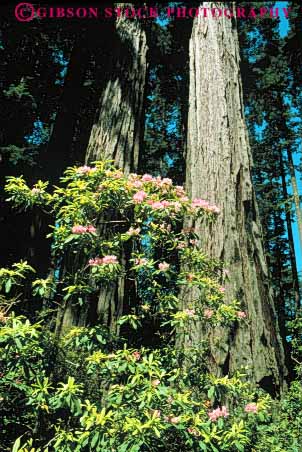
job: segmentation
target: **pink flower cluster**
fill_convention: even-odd
[[[135,261],[135,265],[146,265],[148,262],[149,261],[145,258],[137,258]]]
[[[85,226],[80,225],[76,225],[72,227],[72,233],[75,234],[96,233],[96,229],[95,227],[91,225]]]
[[[165,421],[175,425],[179,423],[181,419],[180,416],[176,416],[170,415],[169,416],[165,416],[164,419]]]
[[[133,198],[132,198],[135,204],[139,204],[143,202],[147,196],[147,193],[142,190],[140,191],[139,191],[133,195]]]
[[[208,415],[211,421],[215,422],[218,418],[222,417],[226,418],[225,417],[229,416],[229,412],[227,410],[226,406],[222,406],[221,409],[219,406],[218,408],[213,410],[208,413]]]
[[[257,404],[252,402],[253,403],[248,403],[245,407],[245,409],[244,407],[245,412],[250,413],[256,413],[258,412],[258,408]]]
[[[141,358],[141,354],[137,351],[136,351],[132,353],[132,355],[136,361],[139,361]]]
[[[89,266],[110,265],[108,264],[117,264],[119,263],[117,257],[113,255],[107,255],[102,258],[96,257],[98,258],[90,259],[89,262]]]
[[[160,271],[165,272],[168,270],[169,270],[170,266],[167,262],[163,261],[165,262],[159,263],[159,265],[158,266]]]
[[[175,187],[176,195],[180,197],[185,196],[185,191],[183,186],[177,186]]]
[[[42,193],[42,190],[38,188],[34,187],[33,189],[32,187],[31,193],[36,195]]]
[[[145,173],[142,177],[142,181],[145,182],[153,182],[154,179],[152,175],[146,174]]]
[[[163,178],[162,180],[160,176],[156,177],[151,176],[153,175],[148,174],[144,174],[141,180],[144,182],[150,182],[154,183],[157,187],[165,188],[170,187],[173,185],[173,181],[169,178]]]
[[[146,202],[151,206],[151,208],[154,210],[159,210],[171,207],[173,208],[175,212],[179,212],[181,209],[181,203],[177,201],[167,201],[169,200],[158,201],[150,200]]]
[[[154,177],[149,174],[145,174],[142,176],[140,176],[135,173],[131,173],[128,178],[129,184],[130,184],[130,188],[135,187],[142,187],[144,183],[151,183],[155,185],[156,187],[161,188],[165,188],[165,189],[172,186],[173,185],[173,181],[171,179],[167,178],[163,178],[163,180],[160,176]]]
[[[194,209],[198,209],[200,208],[213,213],[218,214],[220,213],[220,209],[215,205],[211,205],[208,201],[198,198],[195,198],[192,202],[192,206]]]
[[[194,317],[196,312],[195,311],[194,309],[185,309],[184,312],[188,317]]]
[[[209,319],[213,316],[214,312],[212,309],[206,308],[208,309],[205,309],[203,313],[205,317]]]
[[[88,174],[92,172],[94,172],[98,169],[97,168],[93,168],[89,166],[84,165],[86,166],[82,166],[78,168],[77,168],[76,172],[79,174],[84,174],[84,175]]]
[[[243,311],[238,311],[237,313],[237,317],[241,319],[243,319],[247,317],[247,314]]]

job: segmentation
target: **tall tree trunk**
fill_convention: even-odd
[[[146,57],[147,52],[146,33],[141,27],[141,21],[118,18],[116,24],[116,32],[112,42],[112,53],[111,70],[107,73],[108,78],[100,95],[98,117],[92,128],[86,156],[86,164],[98,160],[112,160],[117,167],[121,169],[127,174],[137,170],[139,159],[139,150],[143,134],[143,109],[147,66]],[[126,278],[120,278],[118,282],[105,287],[100,288],[96,312],[91,312],[83,316],[80,311],[68,304],[60,321],[64,329],[76,324],[84,324],[89,317],[92,323],[99,321],[108,325],[113,331],[118,332],[117,319],[124,310],[124,303],[128,306],[131,302],[129,298],[133,288],[133,283]],[[100,235],[108,239],[112,233],[111,227],[105,226],[99,230]],[[127,266],[127,257],[128,251],[124,250],[120,260]]]
[[[192,198],[203,198],[219,205],[221,212],[215,224],[208,225],[197,222],[196,229],[205,240],[203,246],[211,257],[225,261],[230,274],[230,282],[226,282],[226,301],[239,300],[248,317],[247,323],[242,323],[232,329],[226,328],[216,330],[211,339],[212,370],[218,374],[231,373],[243,366],[247,366],[250,378],[272,393],[283,387],[286,370],[284,362],[284,353],[270,287],[268,270],[263,250],[261,228],[251,178],[251,157],[244,115],[239,59],[238,41],[235,20],[222,17],[216,20],[208,20],[198,17],[194,21],[190,45],[190,78],[187,165],[186,182],[188,192]],[[198,324],[192,336],[195,343],[202,339],[202,330]],[[204,2],[203,7],[224,7],[221,3]]]
[[[76,163],[76,158],[71,154],[75,125],[80,113],[79,110],[80,105],[81,93],[89,60],[91,56],[94,39],[93,34],[94,27],[89,30],[85,29],[78,30],[78,35],[74,40],[70,56],[63,90],[50,139],[46,151],[43,156],[44,160],[45,170],[50,180],[56,185],[66,167]],[[82,161],[85,156],[85,149],[82,156]]]
[[[300,295],[299,282],[297,268],[295,253],[294,241],[293,236],[292,225],[291,212],[287,205],[285,210],[287,229],[289,248],[291,267],[292,270],[293,288],[295,300],[295,312],[297,313],[300,307]],[[282,153],[281,152],[280,159],[280,168],[282,183],[282,189],[285,203],[288,200],[288,196],[284,164]]]
[[[290,147],[287,147],[288,167],[290,175],[294,201],[297,222],[299,234],[299,236],[300,246],[302,250],[302,211],[300,207],[300,198],[299,194],[297,181],[295,171],[295,167],[294,165],[292,153]]]

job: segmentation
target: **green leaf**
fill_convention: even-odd
[[[240,452],[244,452],[244,446],[237,441],[235,441],[234,444],[236,447]]]
[[[93,449],[96,445],[99,439],[99,432],[96,432],[93,437],[91,442],[91,446]]]
[[[211,399],[213,398],[215,392],[215,388],[213,385],[208,391],[208,398]]]
[[[78,238],[78,236],[74,234],[69,235],[66,239],[65,238],[64,244],[66,244],[77,238]]]
[[[12,280],[10,278],[6,281],[5,286],[5,291],[7,294],[10,290],[12,286]]]
[[[211,445],[212,451],[215,452],[219,452],[219,451],[212,443]]]
[[[13,446],[12,452],[18,452],[19,449],[21,444],[21,437],[19,437],[15,442]]]

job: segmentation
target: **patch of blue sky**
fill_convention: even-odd
[[[68,61],[65,57],[63,51],[59,49],[55,49],[52,54],[54,63],[59,64],[57,65],[61,66],[61,70],[59,74],[59,78],[56,79],[55,84],[58,85],[63,85],[65,77],[67,73]]]
[[[49,132],[47,128],[43,122],[39,119],[38,119],[34,121],[33,125],[33,129],[31,134],[24,137],[25,141],[29,144],[31,144],[35,146],[39,146],[48,142],[49,138]]]
[[[279,19],[280,17],[279,26],[279,34],[281,38],[284,38],[288,33],[290,28],[288,18],[285,17],[285,14],[281,13],[283,7],[284,8],[288,8],[289,6],[289,2],[285,1],[277,1],[279,2],[275,2],[274,8],[279,8]]]
[[[268,125],[267,121],[264,119],[263,118],[262,124],[258,125],[259,124],[255,124],[255,128],[256,136],[257,140],[261,141],[263,138],[263,133]]]
[[[164,161],[169,168],[173,167],[174,163],[174,159],[172,158],[171,157],[167,152],[164,157]]]
[[[164,14],[164,12],[158,16],[155,20],[155,22],[159,25],[163,27],[166,27],[169,23],[171,19]],[[180,2],[169,2],[166,4],[164,4],[165,8],[169,7],[171,8],[176,7],[180,5]]]

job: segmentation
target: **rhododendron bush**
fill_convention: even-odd
[[[69,168],[61,179],[62,185],[49,191],[47,183],[40,181],[33,187],[28,186],[23,178],[9,178],[6,188],[9,199],[18,209],[39,206],[56,218],[50,236],[55,269],[44,279],[34,279],[34,270],[26,262],[15,264],[11,269],[0,269],[0,283],[3,291],[0,335],[1,367],[2,445],[14,451],[100,451],[104,452],[167,451],[232,451],[265,450],[265,431],[273,415],[274,403],[269,396],[250,386],[243,374],[215,377],[207,371],[207,334],[197,348],[189,347],[191,326],[198,321],[206,333],[216,326],[248,321],[248,314],[236,300],[226,305],[224,298],[228,288],[227,272],[222,263],[212,261],[202,251],[199,238],[192,227],[183,227],[185,219],[214,222],[220,208],[201,199],[189,200],[182,186],[174,186],[172,179],[133,174],[127,176],[107,162],[96,162],[94,167],[85,166]],[[116,317],[116,322],[109,327],[102,315],[93,309],[101,290],[119,283],[124,278],[134,282],[129,304]],[[55,317],[71,305],[91,315],[86,317],[86,326],[74,326],[60,329]],[[20,283],[27,280],[25,295],[34,306],[43,302],[43,309],[32,309],[28,319],[18,309],[18,299],[22,296]],[[198,295],[190,303],[183,299],[183,287],[192,288]],[[261,437],[262,449],[256,449],[257,435]]]

